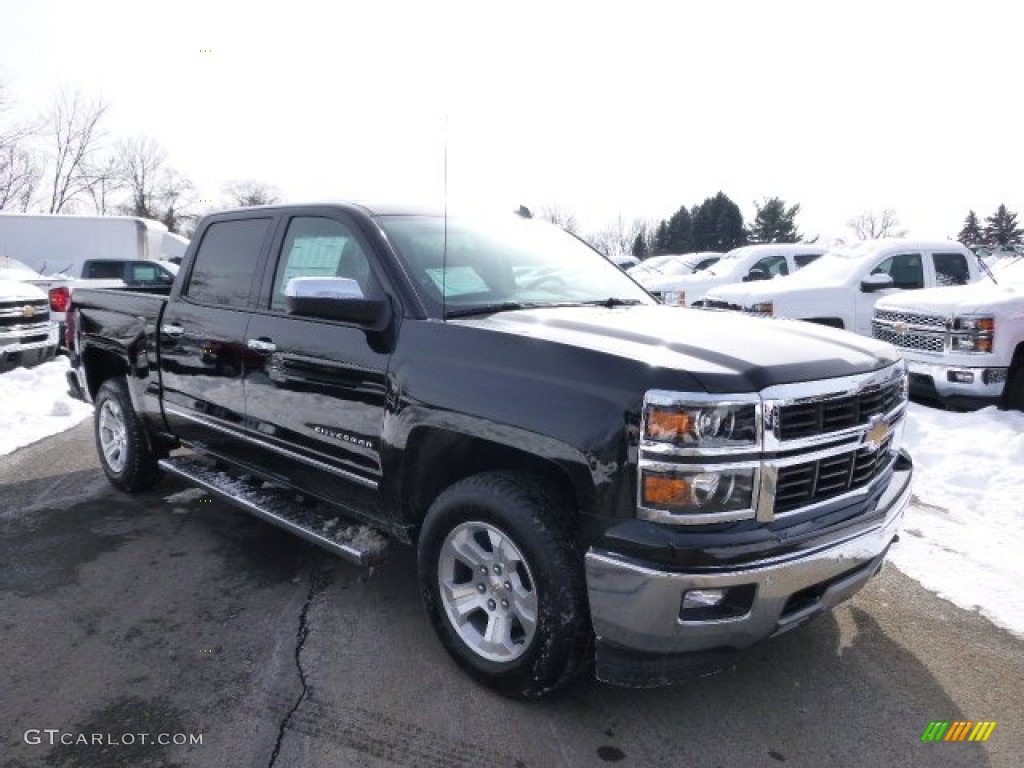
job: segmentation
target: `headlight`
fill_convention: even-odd
[[[749,312],[759,314],[774,315],[774,308],[773,301],[765,301],[763,302],[758,302],[751,305],[748,309]]]
[[[755,471],[751,469],[737,469],[714,471],[680,471],[669,473],[643,471],[642,490],[643,507],[679,515],[693,514],[708,515],[752,510]],[[646,517],[662,517],[656,513]]]
[[[685,306],[685,291],[666,291],[663,295],[663,303],[675,306]]]
[[[988,353],[992,351],[995,331],[995,318],[987,316],[963,316],[954,318],[951,338],[951,350],[955,352],[976,353]]]
[[[995,330],[995,321],[993,317],[981,316],[965,316],[954,318],[953,326],[954,330],[963,331],[967,331],[992,334]]]
[[[756,406],[752,403],[738,403],[690,404],[683,402],[668,404],[648,404],[645,409],[644,420],[644,435],[649,440],[672,443],[695,448],[753,445],[757,443],[756,418]]]

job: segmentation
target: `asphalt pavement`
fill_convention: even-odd
[[[0,459],[0,766],[73,768],[123,766],[388,766],[545,768],[549,766],[1014,766],[1024,765],[1024,640],[997,628],[976,613],[953,607],[888,565],[859,595],[832,613],[754,650],[733,668],[671,688],[627,691],[586,678],[548,700],[528,703],[507,700],[471,682],[436,642],[418,598],[413,550],[396,546],[388,563],[371,570],[355,567],[218,501],[209,499],[170,479],[148,494],[126,496],[107,485],[95,458],[89,422]],[[920,738],[931,721],[996,721],[988,742],[924,743]]]

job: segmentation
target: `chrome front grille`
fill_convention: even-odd
[[[868,423],[872,417],[891,411],[899,401],[901,394],[900,383],[893,383],[884,387],[874,386],[853,394],[784,405],[779,409],[778,436],[782,441],[821,435]]]
[[[7,300],[0,302],[0,331],[21,331],[36,330],[41,327],[45,328],[49,321],[49,305],[46,299],[38,300],[23,300],[17,301]]]
[[[945,338],[944,333],[929,333],[899,332],[888,326],[873,321],[872,328],[874,338],[890,343],[901,348],[941,354],[944,350]]]
[[[774,511],[776,515],[787,513],[801,507],[827,500],[868,485],[886,465],[891,440],[887,440],[876,450],[866,445],[856,450],[812,461],[781,467],[777,476]]]
[[[908,326],[918,326],[924,328],[930,328],[945,331],[948,317],[899,311],[875,309],[874,320],[895,324],[904,324]]]

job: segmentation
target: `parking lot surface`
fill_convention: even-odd
[[[651,690],[622,690],[585,678],[549,700],[527,703],[506,700],[473,683],[458,670],[435,639],[419,600],[413,550],[396,547],[388,563],[369,571],[351,566],[269,525],[169,480],[153,491],[133,498],[111,489],[97,468],[89,422],[3,458],[0,466],[0,643],[4,673],[0,693],[0,766],[509,766],[825,766],[1018,766],[1024,750],[1024,641],[926,591],[890,566],[838,611],[758,648],[734,667],[679,687]],[[922,743],[921,734],[933,720],[997,721],[987,743]]]

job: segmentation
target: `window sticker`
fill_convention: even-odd
[[[336,275],[343,250],[348,238],[335,236],[318,236],[312,237],[297,238],[289,253],[281,285],[286,285],[291,278],[313,276]]]
[[[486,292],[490,290],[488,285],[474,268],[470,266],[461,266],[457,267],[451,267],[446,270],[441,268],[427,269],[426,273],[437,287],[439,291],[443,291],[448,296],[456,296]]]

